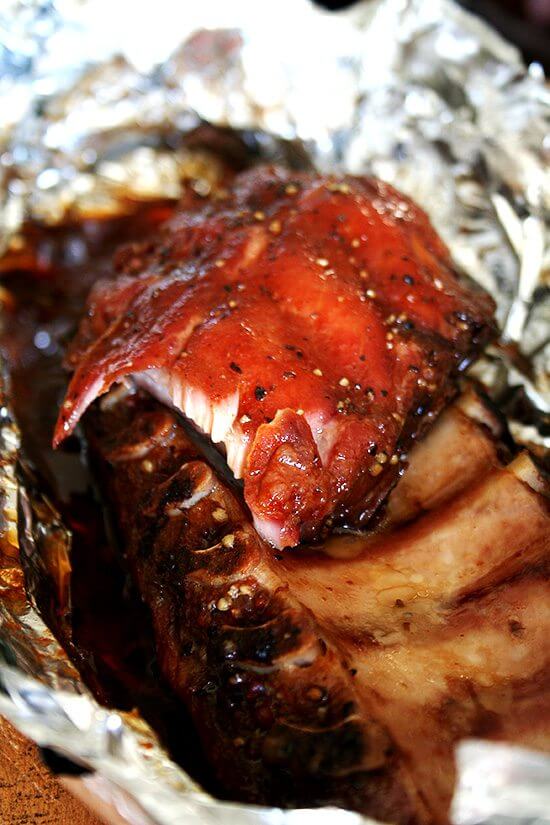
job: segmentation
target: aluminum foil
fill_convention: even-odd
[[[253,133],[266,158],[275,156],[282,141],[300,141],[312,163],[322,170],[370,171],[400,187],[425,207],[459,264],[495,296],[504,339],[512,345],[511,352],[492,352],[482,374],[502,397],[520,393],[532,408],[538,427],[515,421],[517,438],[549,447],[550,348],[547,344],[550,317],[547,218],[550,201],[550,92],[538,65],[526,71],[517,52],[478,20],[446,0],[364,0],[345,13],[331,14],[315,8],[309,0],[281,0],[271,12],[247,0],[208,0],[195,7],[178,8],[171,0],[159,0],[154,10],[127,2],[10,0],[0,8],[1,73],[0,78],[0,250],[21,245],[20,230],[26,218],[54,224],[69,215],[120,213],[132,198],[178,197],[185,155],[176,138],[202,120]],[[530,356],[530,369],[518,368],[517,347]]]
[[[0,252],[19,249],[27,220],[53,225],[68,217],[125,212],[130,201],[179,196],[187,155],[179,137],[203,121],[242,131],[264,158],[278,158],[292,141],[301,157],[321,170],[375,173],[414,197],[426,209],[460,265],[495,296],[506,347],[490,351],[477,370],[496,398],[510,402],[520,394],[527,418],[508,406],[514,436],[542,450],[549,446],[550,380],[550,328],[548,222],[550,201],[550,94],[539,66],[524,67],[517,52],[483,24],[447,0],[366,0],[338,15],[321,11],[306,0],[282,0],[270,6],[243,0],[203,0],[199,4],[107,2],[103,0],[5,0],[0,11]],[[208,796],[165,755],[148,726],[133,714],[114,713],[98,706],[40,617],[28,578],[41,575],[41,543],[53,530],[62,535],[70,565],[70,537],[54,508],[29,482],[4,382],[0,404],[0,609],[3,658],[0,667],[0,711],[31,738],[94,770],[94,790],[108,796],[129,823],[286,823],[329,822],[333,825],[364,822],[363,817],[345,811],[284,811],[223,803]],[[550,759],[504,746],[470,741],[458,747],[459,778],[452,814],[457,825],[490,822],[546,822],[550,808]]]

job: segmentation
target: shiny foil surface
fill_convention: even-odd
[[[325,13],[306,0],[280,0],[275,4],[214,0],[191,4],[160,0],[154,4],[87,0],[5,0],[0,11],[0,252],[20,248],[28,221],[53,226],[70,217],[122,215],[130,202],[179,197],[189,158],[177,138],[204,122],[241,131],[267,161],[293,153],[322,171],[371,172],[408,193],[425,208],[458,263],[496,298],[504,345],[492,347],[475,369],[497,402],[503,402],[514,437],[541,455],[550,447],[550,254],[548,238],[550,203],[550,90],[537,64],[526,69],[515,49],[448,0],[364,0],[345,12]],[[85,780],[130,823],[233,823],[241,825],[365,822],[360,815],[335,809],[286,811],[218,802],[167,757],[149,726],[135,714],[115,713],[98,705],[40,616],[33,593],[33,581],[40,581],[44,546],[53,535],[69,572],[71,536],[54,507],[37,487],[20,448],[19,430],[10,408],[9,376],[2,379],[0,405],[0,604],[1,623],[0,711],[27,735],[96,772]],[[521,749],[470,740],[458,746],[459,779],[451,816],[456,824],[550,822],[550,759]],[[206,157],[200,180],[205,195],[209,188],[209,162]]]

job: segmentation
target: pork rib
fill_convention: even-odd
[[[501,416],[473,384],[466,384],[462,392],[454,404],[442,413],[427,438],[415,446],[410,456],[405,474],[389,496],[383,520],[385,526],[400,524],[413,519],[421,514],[446,502],[505,460],[510,458],[510,446],[506,437],[506,426]]]
[[[462,736],[483,735],[550,749],[548,670],[550,662],[550,612],[547,595],[550,546],[548,483],[525,454],[502,466],[497,420],[471,395],[449,410],[437,425],[457,445],[468,420],[479,450],[467,452],[462,466],[463,487],[442,476],[439,496],[432,482],[421,488],[415,506],[423,515],[401,526],[388,527],[367,538],[334,538],[321,550],[279,554],[259,539],[237,497],[200,457],[175,416],[150,398],[138,393],[112,399],[86,416],[91,450],[101,465],[130,566],[153,617],[160,663],[166,678],[189,707],[214,770],[228,792],[244,800],[282,805],[338,804],[399,825],[446,822],[454,778],[453,745]],[[440,437],[436,427],[427,437],[415,471],[422,477],[420,461],[428,460]],[[471,477],[478,451],[490,455],[494,456],[478,479]],[[401,504],[411,502],[406,491]]]
[[[401,458],[415,438],[425,431],[455,390],[454,376],[472,360],[493,332],[493,301],[457,274],[443,245],[423,212],[391,187],[373,179],[347,177],[342,180],[263,167],[239,176],[229,197],[188,207],[174,217],[157,238],[122,251],[118,257],[119,277],[96,286],[69,361],[76,370],[57,424],[55,444],[71,431],[87,406],[114,383],[128,377],[186,416],[223,448],[234,475],[244,479],[244,495],[259,533],[277,547],[294,545],[335,524],[364,526],[397,479]]]

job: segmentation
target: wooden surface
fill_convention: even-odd
[[[100,821],[69,793],[48,771],[41,762],[35,745],[27,741],[10,725],[0,717],[0,825],[101,825]]]

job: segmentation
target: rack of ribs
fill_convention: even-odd
[[[453,747],[464,736],[485,736],[550,750],[548,565],[550,546],[549,484],[527,453],[517,453],[502,421],[479,391],[467,384],[457,397],[461,374],[495,332],[492,300],[458,273],[424,213],[391,187],[369,178],[334,178],[260,167],[237,176],[230,191],[208,200],[186,201],[159,233],[118,252],[112,278],[97,283],[67,360],[74,373],[57,425],[55,443],[69,434],[88,407],[83,426],[129,567],[153,618],[159,662],[166,679],[188,707],[212,769],[227,794],[244,801],[289,806],[337,804],[398,825],[446,823],[454,782]],[[204,435],[219,449],[208,461]]]
[[[440,417],[424,441],[412,450],[408,469],[390,496],[378,529],[364,536],[331,536],[324,544],[280,552],[259,537],[238,492],[220,478],[204,459],[181,419],[146,393],[113,389],[84,419],[90,450],[104,484],[129,565],[153,618],[160,664],[165,677],[190,710],[212,768],[228,795],[245,801],[290,806],[336,804],[399,825],[446,823],[454,782],[453,746],[462,737],[481,736],[550,751],[550,603],[547,596],[550,549],[550,486],[526,452],[515,456],[499,419],[476,390],[468,388]]]
[[[98,284],[90,296],[87,312],[67,360],[75,371],[55,431],[56,445],[70,433],[91,401],[124,380],[145,389],[190,420],[221,449],[234,476],[243,480],[244,497],[258,533],[278,549],[325,536],[333,527],[364,528],[397,481],[412,443],[423,435],[456,392],[457,378],[495,332],[492,300],[454,269],[448,251],[418,207],[391,187],[373,179],[347,176],[341,179],[264,167],[238,175],[230,191],[216,198],[187,203],[154,238],[123,249],[117,256],[114,277]]]

